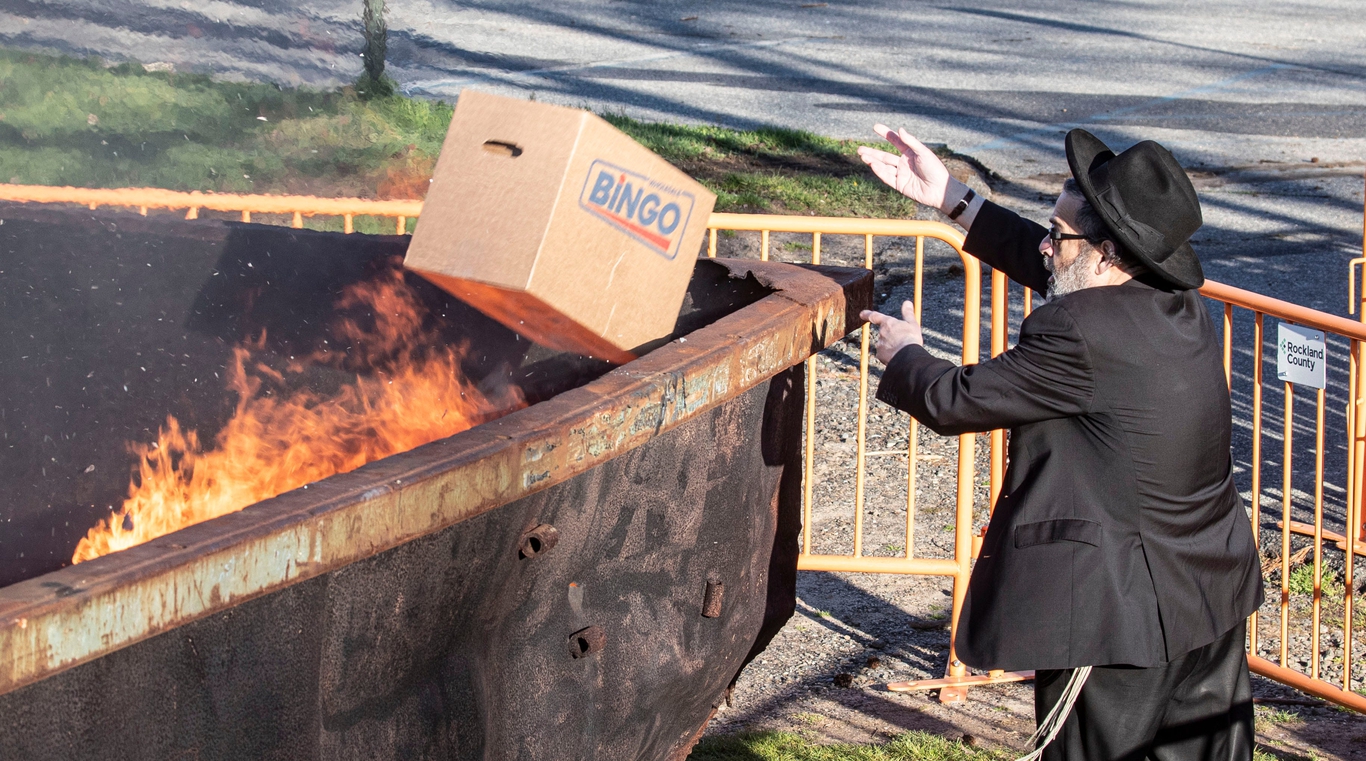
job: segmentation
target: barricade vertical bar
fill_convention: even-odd
[[[970,574],[972,527],[973,477],[975,450],[975,434],[961,434],[959,438],[957,509],[955,519],[955,559],[958,565],[958,574],[954,577],[948,676],[964,676],[967,672],[966,667],[958,658],[956,652],[956,634]],[[966,691],[962,689],[941,689],[940,702],[957,702],[966,698]]]
[[[1347,536],[1351,537],[1353,533],[1359,540],[1366,541],[1366,515],[1362,512],[1361,491],[1353,489],[1351,498],[1356,500],[1356,524],[1347,526]],[[1351,410],[1355,413],[1361,412],[1356,405],[1366,398],[1366,377],[1361,377],[1362,368],[1358,365],[1358,375],[1355,379],[1359,385],[1354,385],[1357,400]],[[1358,319],[1366,323],[1366,264],[1362,264],[1362,269],[1361,314]],[[1366,468],[1366,451],[1359,450],[1359,456],[1352,461],[1359,479],[1363,481],[1362,470]],[[1363,208],[1362,225],[1362,255],[1366,258],[1366,208]],[[1354,422],[1362,415],[1354,415]]]
[[[1353,357],[1357,371],[1349,405],[1352,409],[1351,430],[1352,439],[1350,465],[1356,476],[1348,501],[1348,513],[1355,507],[1355,525],[1350,518],[1346,526],[1346,533],[1349,538],[1356,530],[1352,526],[1362,524],[1363,520],[1362,488],[1366,488],[1366,410],[1361,407],[1366,401],[1366,368],[1362,364],[1362,360],[1366,355],[1366,343],[1353,341]],[[1349,549],[1352,545],[1344,542],[1344,549]],[[1363,278],[1366,279],[1366,268],[1363,268]]]
[[[1362,476],[1362,451],[1358,447],[1358,441],[1362,431],[1358,429],[1359,402],[1362,398],[1362,379],[1359,375],[1363,370],[1357,365],[1362,344],[1353,340],[1347,354],[1347,510],[1350,516],[1354,501],[1361,499],[1361,487],[1358,483]],[[1347,263],[1347,313],[1357,312],[1359,321],[1366,322],[1366,258],[1360,258]],[[1361,303],[1356,302],[1355,286],[1356,282],[1356,267],[1358,263],[1362,265],[1362,280]],[[1362,238],[1363,253],[1366,253],[1366,238]],[[1347,533],[1351,534],[1350,520]],[[1362,223],[1366,226],[1366,216]]]
[[[405,235],[407,232],[407,218],[403,216],[396,217],[396,235]]]
[[[1346,432],[1346,448],[1347,452],[1346,465],[1346,494],[1345,498],[1346,512],[1350,514],[1351,510],[1350,502],[1354,499],[1356,492],[1355,475],[1355,461],[1353,439],[1355,404],[1351,401],[1350,390],[1355,388],[1355,384],[1349,382],[1349,400],[1345,406]],[[1350,364],[1355,365],[1355,357],[1350,358]],[[1355,368],[1350,368],[1349,375],[1353,374]]]
[[[905,544],[907,559],[914,557],[916,502],[916,479],[918,463],[918,420],[910,418],[908,432],[907,499],[906,532]],[[921,310],[923,277],[924,236],[917,236],[915,245],[914,294],[913,308],[917,321],[921,321]]]
[[[918,453],[918,421],[911,417],[909,424],[908,458],[907,475],[907,505],[905,543],[906,549],[906,555],[908,559],[914,557],[915,523],[916,505],[916,477]]]
[[[291,227],[298,229],[303,229],[303,218],[301,212],[295,211],[292,216]]]
[[[865,323],[860,327],[860,362],[856,442],[855,503],[856,519],[854,556],[862,556],[862,522],[864,513],[865,461],[868,402],[867,403],[869,354],[871,329],[869,324]],[[871,270],[873,266],[872,255],[872,235],[865,234],[865,268]]]
[[[1233,305],[1225,302],[1223,324],[1223,360],[1226,376],[1226,383],[1229,387],[1231,393],[1231,369],[1232,347],[1232,323]]]
[[[717,254],[717,236],[718,232],[716,228],[711,228],[709,231],[707,256],[710,258],[715,258]]]
[[[1345,407],[1347,457],[1346,462],[1347,467],[1346,480],[1346,497],[1345,502],[1349,503],[1353,500],[1356,493],[1356,481],[1357,467],[1354,442],[1356,404],[1354,402],[1357,385],[1356,381],[1357,371],[1357,345],[1356,341],[1350,341],[1348,350],[1349,368],[1348,400]],[[1346,510],[1350,513],[1350,503]]]
[[[811,514],[814,490],[814,468],[816,417],[816,390],[817,356],[813,355],[806,360],[806,393],[807,397],[805,457],[804,470],[804,551],[811,555],[810,534]],[[820,264],[820,233],[813,233],[812,264]],[[709,256],[714,256],[715,242],[715,228],[711,232]]]
[[[803,522],[803,533],[802,554],[813,554],[811,535],[812,490],[813,469],[812,460],[814,453],[814,431],[811,423],[814,407],[814,385],[812,375],[814,371],[813,362],[809,359],[805,361],[807,402],[807,422],[805,434],[805,459],[803,465],[803,495],[802,500]]]
[[[992,320],[991,357],[997,357],[1007,349],[1009,305],[1009,282],[1004,272],[998,269],[992,269]],[[990,432],[989,508],[993,510],[1001,489],[1005,460],[1005,430],[997,429]]]
[[[991,356],[995,357],[1004,352],[1006,347],[1009,289],[1008,280],[1003,271],[993,269],[992,274],[992,287]]]
[[[1260,312],[1254,312],[1254,367],[1253,378],[1251,478],[1251,514],[1252,530],[1260,561],[1261,550],[1260,533],[1261,459],[1261,423],[1264,351],[1264,315]],[[1249,630],[1249,649],[1252,654],[1257,655],[1259,651],[1258,611],[1254,610],[1250,617]]]
[[[185,218],[187,220],[193,220],[198,219],[199,215],[199,208],[193,206],[188,208]]]
[[[248,210],[241,210],[241,221],[245,223],[251,223],[251,212]]]
[[[148,214],[148,207],[144,205],[139,206],[139,215],[146,217]]]
[[[914,299],[913,308],[918,321],[921,320],[922,309],[921,305],[922,299],[924,252],[924,236],[916,236],[914,284]]]
[[[961,434],[959,439],[956,518],[955,523],[955,557],[957,572],[954,580],[948,676],[964,676],[967,668],[956,656],[956,631],[971,571],[973,496],[975,476],[975,434]],[[976,364],[979,357],[980,332],[978,323],[965,317],[980,313],[981,278],[980,270],[965,269],[964,325],[962,355],[962,365]],[[946,688],[940,692],[941,702],[955,702],[965,697],[965,691]]]
[[[769,261],[770,255],[770,231],[766,229],[761,231],[761,248],[760,257],[761,261]]]
[[[1322,573],[1323,476],[1324,456],[1324,417],[1325,395],[1324,389],[1318,389],[1316,403],[1316,439],[1315,462],[1316,478],[1314,516],[1314,541],[1313,552],[1314,574],[1312,606],[1311,660],[1311,678],[1318,679],[1320,664],[1320,620]]]
[[[1026,287],[1024,288],[1023,301],[1023,317],[1028,317],[1032,311],[1032,290]]]
[[[1366,475],[1361,471],[1363,454],[1366,444],[1366,416],[1359,407],[1365,396],[1361,385],[1366,385],[1366,367],[1362,366],[1363,356],[1366,356],[1366,343],[1354,342],[1357,352],[1358,374],[1358,385],[1350,402],[1356,407],[1353,452],[1357,468],[1357,491],[1349,496],[1347,503],[1347,516],[1344,549],[1344,613],[1343,636],[1343,691],[1352,692],[1351,685],[1355,591],[1355,542],[1356,526],[1361,522],[1363,501],[1361,490],[1366,482]],[[1366,278],[1366,267],[1362,275]]]
[[[353,233],[354,229],[353,219],[353,215],[349,213],[343,215],[343,232],[347,234]]]
[[[1280,624],[1280,654],[1279,665],[1286,668],[1288,657],[1289,620],[1289,571],[1292,477],[1293,472],[1292,457],[1294,386],[1289,382],[1285,382],[1283,450],[1281,573]]]
[[[1352,492],[1358,498],[1355,522],[1349,521],[1346,532],[1347,570],[1350,571],[1354,558],[1356,541],[1366,541],[1366,511],[1363,511],[1359,492]],[[1361,306],[1359,320],[1366,324],[1366,263],[1362,269]],[[1366,193],[1363,197],[1362,255],[1366,260]],[[1361,468],[1366,467],[1366,463],[1358,459],[1355,463],[1360,476]],[[1351,654],[1350,646],[1345,650],[1346,664],[1350,663]],[[1358,393],[1356,399],[1361,400],[1366,394]],[[1366,170],[1362,174],[1366,180]]]
[[[1366,466],[1362,450],[1359,446],[1362,430],[1358,425],[1361,411],[1360,406],[1366,381],[1360,374],[1366,369],[1359,366],[1359,360],[1363,359],[1361,344],[1352,340],[1349,352],[1349,397],[1347,411],[1348,443],[1348,497],[1347,514],[1352,514],[1352,502],[1360,500],[1363,476],[1363,470]],[[1361,322],[1366,324],[1366,215],[1363,219],[1363,258],[1356,259],[1349,263],[1349,314],[1355,309]],[[1359,294],[1354,293],[1356,264],[1361,264],[1362,289]],[[1349,536],[1353,534],[1352,522],[1349,518],[1345,533]],[[1359,520],[1362,514],[1358,506],[1357,515]]]

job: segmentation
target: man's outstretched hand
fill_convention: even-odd
[[[902,128],[894,132],[885,125],[875,124],[874,131],[899,151],[899,155],[867,147],[858,148],[858,155],[872,170],[877,177],[897,191],[919,203],[943,210],[946,193],[950,183],[950,175],[944,164],[935,153]]]
[[[876,357],[886,365],[903,348],[909,345],[923,345],[922,330],[915,316],[913,304],[909,301],[904,301],[901,308],[902,318],[898,319],[892,316],[869,310],[861,311],[860,317],[879,328],[876,346]]]

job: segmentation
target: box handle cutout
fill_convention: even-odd
[[[524,151],[521,147],[512,142],[508,141],[489,140],[483,143],[483,149],[488,152],[496,154],[503,155],[513,158],[520,156]]]

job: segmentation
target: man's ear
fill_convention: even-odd
[[[1098,259],[1096,267],[1096,275],[1104,275],[1110,268],[1114,266],[1113,262],[1117,259],[1116,254],[1116,248],[1113,242],[1109,240],[1102,240],[1099,249],[1102,255]]]

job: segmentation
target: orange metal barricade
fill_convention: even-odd
[[[1353,653],[1355,633],[1366,625],[1355,605],[1355,557],[1340,536],[1325,529],[1324,486],[1334,480],[1325,472],[1326,390],[1315,389],[1312,449],[1314,456],[1313,524],[1293,521],[1295,432],[1294,402],[1297,390],[1291,383],[1282,383],[1284,400],[1280,430],[1281,446],[1280,520],[1274,524],[1279,533],[1279,589],[1271,591],[1278,610],[1274,643],[1264,640],[1266,628],[1257,612],[1249,620],[1248,650],[1251,670],[1335,703],[1366,713],[1366,697],[1354,690]],[[1262,520],[1264,493],[1262,440],[1267,433],[1263,424],[1266,316],[1321,331],[1346,341],[1350,373],[1343,431],[1348,447],[1344,471],[1344,526],[1360,526],[1362,498],[1361,464],[1366,450],[1366,418],[1358,409],[1366,396],[1360,365],[1366,340],[1366,325],[1208,280],[1200,293],[1223,304],[1224,357],[1226,373],[1232,392],[1242,380],[1233,374],[1234,308],[1251,310],[1253,318],[1250,430],[1251,521],[1258,540],[1269,527]],[[1324,659],[1325,554],[1339,549],[1343,550],[1343,578],[1331,585],[1341,584],[1340,656]],[[1311,593],[1307,611],[1293,600],[1291,534],[1312,536]],[[1308,674],[1291,668],[1293,630],[1306,627],[1310,628],[1308,652],[1293,652],[1294,657],[1307,656]],[[1340,678],[1330,682],[1323,673],[1326,662],[1340,668]],[[1340,603],[1329,599],[1330,608]]]
[[[135,209],[145,217],[151,209],[186,211],[185,219],[197,219],[201,210],[239,213],[242,222],[251,222],[253,213],[291,216],[291,227],[303,228],[303,217],[326,216],[342,218],[344,232],[353,232],[353,221],[356,216],[373,216],[394,218],[396,233],[403,234],[407,228],[407,220],[419,216],[422,206],[421,200],[376,200],[353,198],[324,198],[312,196],[270,195],[244,195],[173,191],[154,188],[132,188],[98,189],[0,184],[0,201],[79,204],[93,210],[103,207]]]
[[[807,359],[806,384],[807,404],[805,446],[802,551],[797,562],[800,571],[863,572],[944,576],[953,579],[953,601],[949,624],[955,632],[975,552],[973,524],[976,435],[959,435],[953,558],[926,558],[914,556],[915,538],[918,423],[911,419],[908,430],[904,553],[902,557],[868,556],[864,551],[864,486],[866,470],[870,328],[865,323],[860,332],[857,421],[855,451],[852,547],[847,555],[814,554],[811,534],[815,458],[818,361],[815,357]],[[944,242],[958,254],[964,270],[962,362],[969,365],[979,360],[981,264],[962,250],[963,234],[955,228],[935,222],[908,220],[887,220],[714,213],[709,223],[708,256],[716,256],[718,230],[760,232],[760,259],[769,259],[772,233],[811,234],[811,264],[821,264],[822,235],[860,236],[863,240],[864,268],[873,269],[874,237],[915,238],[914,307],[920,316],[925,244],[926,238]],[[962,700],[967,686],[998,681],[1016,681],[1031,676],[1028,672],[972,676],[957,658],[952,632],[947,672],[943,679],[889,685],[889,689],[939,689],[941,702]]]
[[[1316,400],[1314,524],[1306,525],[1290,520],[1294,445],[1293,387],[1286,385],[1283,411],[1280,616],[1275,661],[1260,656],[1263,641],[1254,614],[1249,631],[1249,661],[1253,671],[1335,703],[1366,713],[1366,698],[1353,690],[1352,651],[1355,630],[1366,624],[1354,606],[1354,553],[1345,551],[1340,680],[1329,683],[1320,669],[1324,552],[1346,548],[1346,538],[1323,528],[1325,394],[1319,390]],[[951,625],[955,629],[979,539],[973,532],[976,437],[959,436],[953,558],[915,558],[917,424],[909,423],[905,552],[903,557],[869,556],[863,551],[863,527],[870,335],[866,324],[860,331],[858,417],[855,442],[854,539],[849,554],[813,554],[810,534],[815,458],[818,362],[808,359],[803,551],[798,562],[802,570],[936,575],[954,579]],[[1224,362],[1231,389],[1237,381],[1233,372],[1233,319],[1235,307],[1250,310],[1255,318],[1250,420],[1251,448],[1252,523],[1260,536],[1262,480],[1264,317],[1269,316],[1333,334],[1349,341],[1349,399],[1346,405],[1346,526],[1362,540],[1366,417],[1360,408],[1366,397],[1366,372],[1360,371],[1366,344],[1366,324],[1208,281],[1200,293],[1224,304]],[[0,201],[75,203],[94,209],[103,206],[131,208],[145,215],[149,209],[186,210],[186,218],[197,218],[201,209],[237,213],[247,222],[253,213],[289,216],[291,227],[303,227],[303,216],[341,216],[344,232],[352,232],[358,215],[394,218],[396,232],[403,233],[422,210],[422,202],[282,196],[188,193],[150,189],[94,189],[0,185]],[[939,240],[959,254],[964,272],[962,362],[979,361],[981,286],[981,265],[962,250],[963,236],[956,228],[933,222],[716,213],[709,222],[708,255],[716,256],[718,230],[759,232],[761,259],[769,258],[772,233],[810,234],[812,263],[821,263],[822,235],[863,236],[865,266],[872,269],[874,236],[915,238],[915,307],[919,315],[925,239]],[[1313,536],[1313,593],[1310,611],[1312,666],[1307,674],[1291,668],[1289,640],[1296,610],[1290,599],[1290,534]],[[945,702],[963,699],[968,686],[1030,678],[1031,673],[970,675],[951,647],[946,678],[899,684],[898,688],[939,689]],[[1008,349],[1010,286],[1001,272],[992,272],[990,355],[995,356]],[[990,503],[998,496],[1006,463],[1003,431],[990,433]],[[1031,293],[1023,293],[1023,315],[1029,314]],[[1366,287],[1363,283],[1362,305],[1366,307]]]

